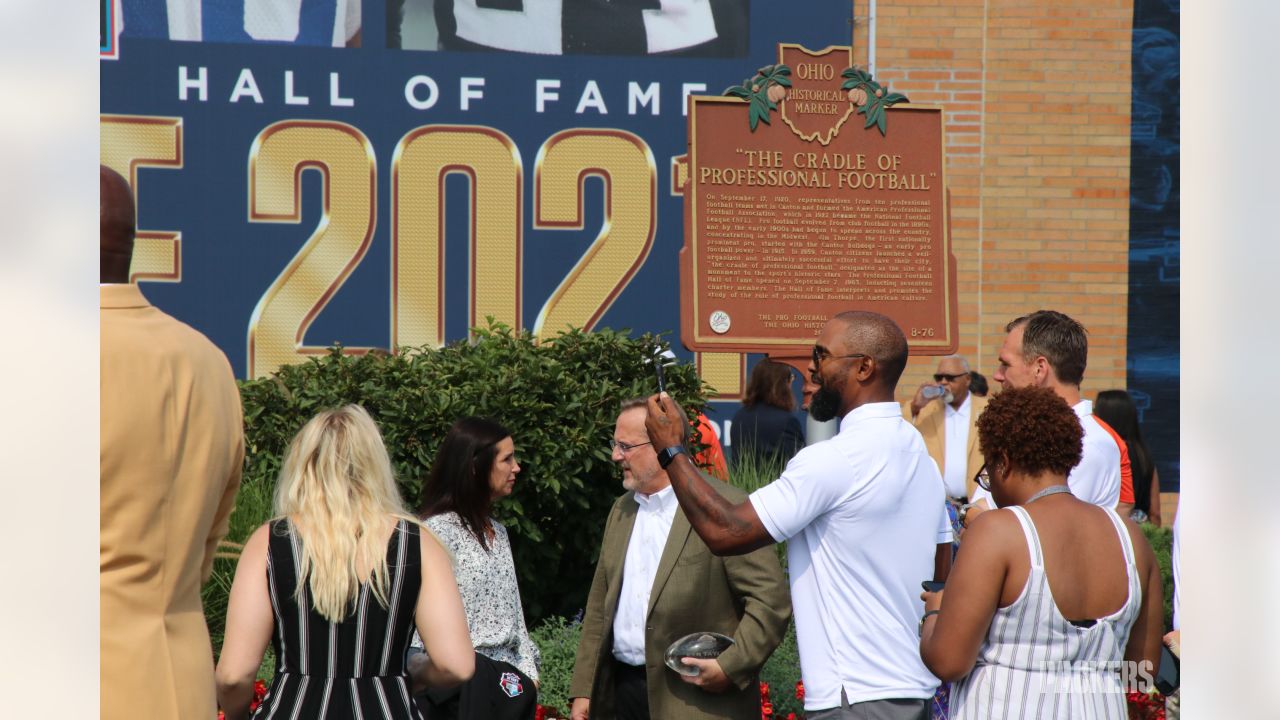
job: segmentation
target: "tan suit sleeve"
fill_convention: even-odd
[[[242,408],[240,404],[237,389],[235,402],[237,431],[235,438],[230,471],[223,494],[219,502],[205,545],[205,551],[201,569],[201,583],[207,582],[210,577],[217,545],[226,535],[229,529],[229,521],[234,508],[236,495],[241,484],[245,453]]]

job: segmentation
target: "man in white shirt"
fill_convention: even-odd
[[[940,468],[948,496],[959,504],[965,504],[976,488],[975,478],[983,463],[978,447],[975,425],[986,405],[986,398],[976,397],[970,391],[970,368],[966,359],[958,354],[941,358],[933,378],[935,382],[922,385],[904,412],[920,432],[928,452]],[[925,396],[925,388],[938,387],[943,393],[930,398]]]
[[[622,468],[625,494],[616,501],[606,523],[598,564],[584,613],[582,633],[570,688],[572,720],[675,718],[695,719],[760,717],[758,671],[782,639],[791,611],[785,578],[775,553],[768,547],[740,557],[715,557],[691,529],[645,431],[645,400],[639,399],[624,403],[611,440],[613,461]],[[665,650],[677,639],[698,632],[718,632],[736,641],[716,659],[695,659],[701,674],[691,677],[680,675],[664,665]],[[708,478],[726,498],[745,500],[745,492]]]
[[[893,395],[908,356],[907,340],[893,320],[872,312],[845,312],[827,321],[814,348],[811,375],[817,386],[809,411],[819,421],[841,417],[838,435],[806,447],[790,461],[781,478],[752,494],[747,502],[738,503],[719,494],[701,477],[683,449],[678,417],[669,411],[674,403],[664,395],[650,398],[646,427],[690,523],[715,554],[745,553],[786,539],[807,716],[811,720],[863,717],[922,720],[929,717],[928,703],[939,683],[919,659],[918,624],[924,610],[919,599],[921,582],[933,576],[937,553],[950,553],[951,528],[945,511],[943,483],[919,433],[903,417]]]
[[[1064,313],[1048,310],[1040,310],[1012,321],[1006,327],[1007,335],[1000,349],[994,379],[1005,388],[1019,388],[1029,386],[1049,387],[1075,410],[1084,431],[1081,461],[1068,475],[1068,486],[1078,499],[1108,508],[1115,508],[1121,499],[1121,453],[1116,441],[1092,415],[1092,401],[1082,399],[1080,389],[1087,362],[1088,343],[1085,327]],[[961,522],[966,525],[978,513],[991,508],[995,504],[989,493],[978,489],[973,495],[973,503],[963,514]]]

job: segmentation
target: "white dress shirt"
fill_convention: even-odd
[[[613,655],[618,661],[635,666],[645,665],[645,626],[651,592],[661,556],[669,535],[678,503],[672,487],[668,486],[662,490],[647,496],[637,492],[633,495],[638,505],[636,518],[629,540],[623,568],[623,576],[618,605],[613,623]]]
[[[970,426],[971,394],[967,394],[959,409],[955,409],[949,404],[945,405],[944,479],[948,496],[958,498],[967,496],[968,456],[967,452]]]
[[[750,501],[774,541],[788,540],[788,561],[806,712],[840,707],[842,689],[849,703],[892,698],[931,698],[939,683],[920,660],[917,627],[924,610],[920,597],[921,581],[933,578],[936,545],[952,541],[942,481],[917,429],[903,418],[897,402],[864,404],[844,416],[836,437],[808,446],[792,458],[780,479],[750,494]]]

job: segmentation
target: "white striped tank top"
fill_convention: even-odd
[[[1022,593],[1010,606],[997,609],[972,672],[954,684],[950,704],[951,720],[992,720],[1027,718],[1077,718],[1126,720],[1127,714],[1121,668],[1129,633],[1142,605],[1141,589],[1129,533],[1116,513],[1106,509],[1122,544],[1128,581],[1128,599],[1119,610],[1086,628],[1071,624],[1058,610],[1045,573],[1043,553],[1035,527],[1024,507],[1012,506],[1027,540],[1032,565]]]

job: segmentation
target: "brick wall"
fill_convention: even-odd
[[[1127,324],[1131,42],[1133,0],[881,0],[877,6],[875,75],[916,103],[941,105],[945,110],[948,180],[952,195],[952,233],[957,264],[961,348],[973,367],[991,378],[1006,321],[1040,307],[1060,310],[1080,320],[1090,331],[1090,352],[1084,387],[1087,397],[1107,388],[1124,387]],[[908,398],[936,367],[936,358],[921,357],[910,362],[898,394]],[[860,64],[868,65],[868,3],[855,1],[855,54]]]

